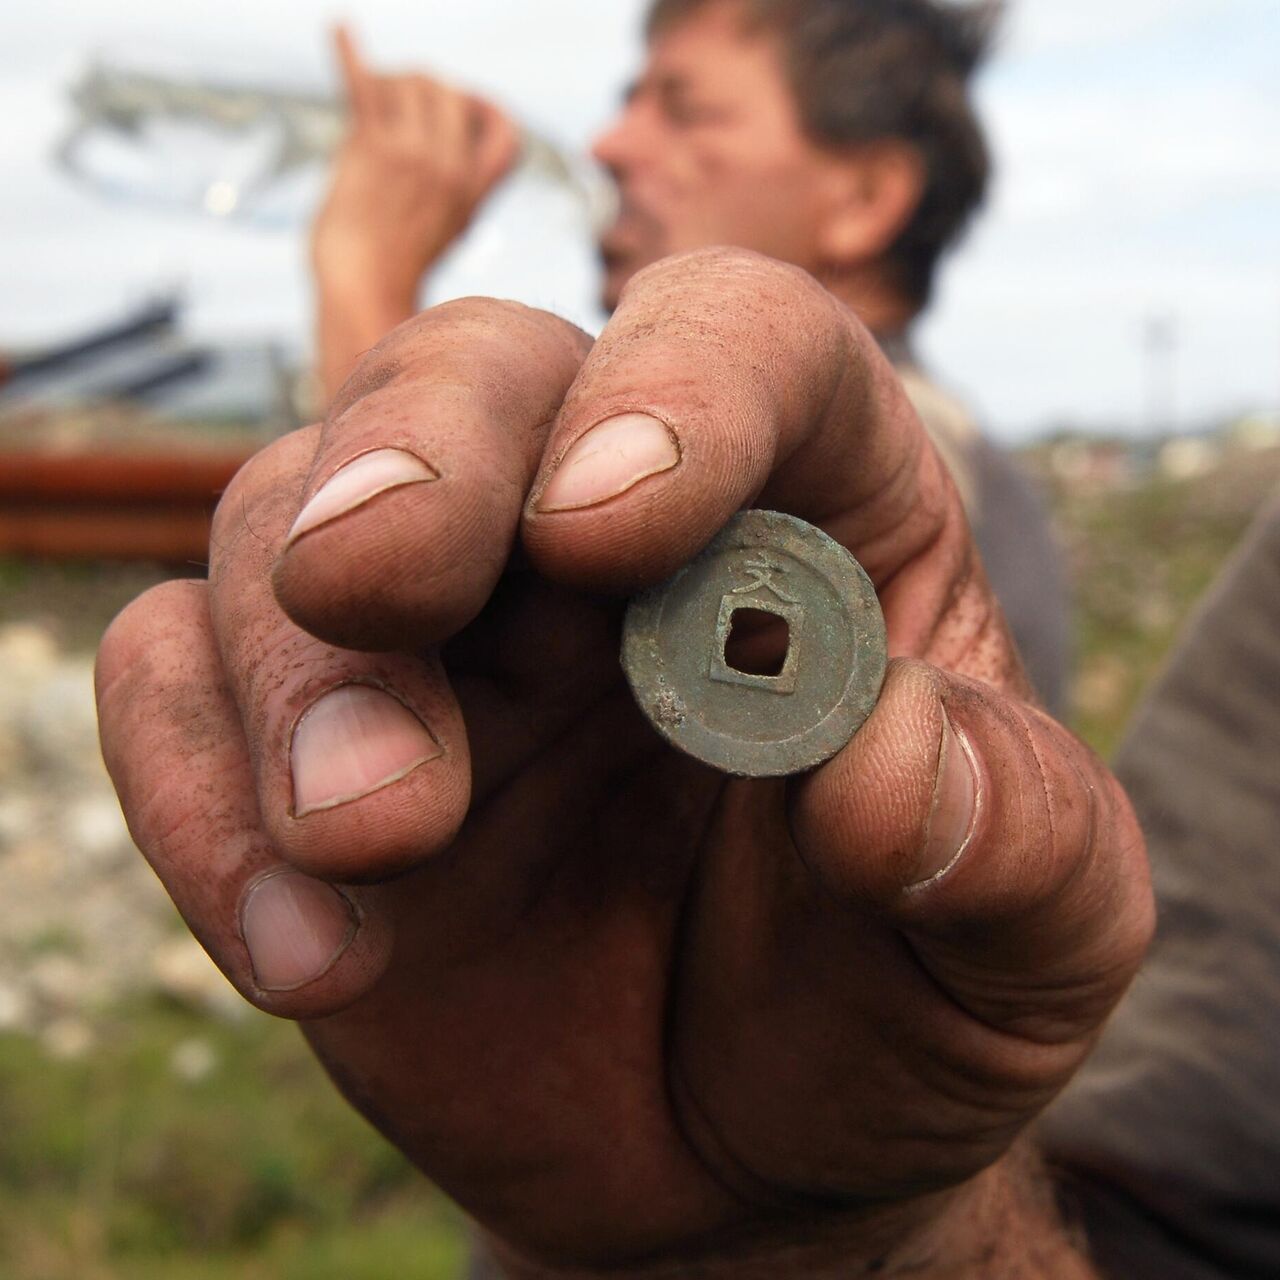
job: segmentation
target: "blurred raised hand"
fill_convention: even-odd
[[[366,65],[349,30],[338,26],[334,39],[350,112],[350,133],[336,156],[329,191],[313,226],[311,247],[318,306],[319,371],[327,403],[350,374],[359,358],[390,330],[414,313],[422,277],[470,223],[479,205],[512,166],[520,147],[518,129],[495,105],[422,74],[380,75]]]

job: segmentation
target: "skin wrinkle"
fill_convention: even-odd
[[[1124,912],[1112,912],[1102,918],[1109,927],[1095,944],[1099,952],[1113,954],[1118,958],[1109,965],[1100,956],[1091,961],[1093,980],[1085,985],[1078,975],[1064,974],[1055,981],[1053,973],[1038,975],[1036,990],[1042,1001],[1049,992],[1071,995],[1075,1004],[1083,1007],[1075,1019],[1057,1019],[1048,1012],[1030,1018],[1037,1028],[1037,1038],[1054,1044],[1080,1036],[1100,1011],[1104,1013],[1116,1004],[1124,988],[1126,975],[1132,970],[1132,953],[1142,954],[1150,943],[1149,931],[1140,932],[1137,945],[1112,935],[1123,928],[1126,918]],[[1055,889],[1056,895],[1065,896],[1097,873],[1099,805],[1095,788],[1088,783],[1075,759],[1069,755],[1065,758],[1087,807],[1083,850],[1069,869],[1068,875]],[[1029,737],[1033,734],[1029,717],[1033,716],[1052,731],[1057,729],[1045,714],[1033,708],[1015,707],[1015,713],[1026,722]],[[1096,997],[1084,1000],[1084,991],[1096,988]],[[1053,803],[1047,794],[1046,805]]]
[[[1036,765],[1051,850],[1049,857],[1052,865],[1066,862],[1071,870],[1068,879],[1052,885],[1052,897],[1060,897],[1080,872],[1080,863],[1062,857],[1059,848],[1059,833],[1048,774],[1036,736],[1024,711],[1015,701],[1009,704],[1012,718],[1019,728],[1030,756]],[[1001,1020],[1007,1025],[1021,1025],[1016,1035],[1029,1042],[1049,1047],[1060,1047],[1077,1044],[1083,1018],[1056,1026],[1052,1018],[1043,1024],[1036,1015],[1018,1016],[1004,1013]],[[965,1012],[993,1031],[1002,1032],[1001,1022],[994,1021],[989,1003],[965,999],[963,992],[946,990]],[[1018,992],[1024,1003],[1032,997],[1043,998],[1044,989],[1038,980],[1036,990]],[[931,976],[935,975],[934,962],[916,950]],[[984,984],[990,989],[991,975],[982,970]],[[1044,886],[1038,886],[1037,899],[1044,900]],[[1029,824],[1024,816],[1017,825],[1025,830]],[[1018,788],[1018,804],[1023,802],[1023,790]],[[1074,990],[1079,993],[1078,978]],[[1092,831],[1088,842],[1092,846]]]
[[[222,592],[219,602],[233,623],[219,627],[219,638],[236,650],[224,656],[224,663],[236,667],[241,653],[254,653],[254,661],[244,668],[242,716],[249,729],[255,774],[263,791],[294,831],[272,822],[273,836],[302,868],[326,874],[340,873],[358,881],[380,879],[399,869],[409,853],[407,825],[412,816],[406,805],[427,806],[432,821],[443,832],[453,825],[451,808],[463,802],[458,768],[441,776],[443,789],[435,800],[422,791],[421,783],[408,792],[391,787],[391,821],[370,840],[362,833],[360,811],[347,806],[327,809],[316,827],[303,830],[284,815],[292,808],[292,780],[283,767],[288,758],[289,735],[296,717],[329,688],[347,682],[382,685],[432,729],[438,743],[452,721],[438,670],[429,667],[405,686],[411,670],[398,658],[352,654],[306,635],[280,614],[261,611],[270,553],[255,547],[252,554],[261,567],[259,582],[239,577]],[[257,464],[267,478],[267,495],[282,492],[281,475],[271,464],[288,459],[292,448],[276,446]],[[312,852],[345,830],[349,843],[341,852],[341,869],[326,858],[316,865]],[[372,847],[385,852],[387,862],[362,875],[350,864],[352,857],[368,860]],[[236,637],[236,621],[264,617],[274,621]]]
[[[380,351],[389,339],[385,339],[353,362],[351,374],[344,383],[341,391],[330,408],[330,417],[335,421],[340,421],[349,409],[374,392],[389,384],[400,374],[402,366],[399,360],[384,356],[383,362],[368,361],[367,356],[374,350]]]
[[[1024,740],[1036,767],[1041,802],[1046,818],[1050,863],[1055,866],[1064,861],[1070,861],[1061,857],[1059,821],[1047,767],[1034,730],[1023,709],[1015,702],[1010,702],[1011,715],[1021,729]],[[1055,894],[1062,892],[1063,884],[1054,884]]]
[[[909,1055],[899,1068],[910,1072],[923,1087],[957,1105],[988,1114],[992,1111],[991,1089],[998,1083],[1007,1090],[1007,1081],[989,1068],[996,1055],[1004,1072],[1011,1055],[1038,1059],[1044,1046],[1030,1043],[1015,1032],[980,1022],[974,1029],[980,1039],[970,1052],[950,1054],[944,1061],[929,1054]],[[949,997],[949,992],[920,953],[908,929],[894,929],[893,934],[901,949],[903,958],[915,967],[919,975],[940,997],[945,997],[961,1017],[972,1017],[967,1010]],[[1036,1080],[1025,1083],[1024,1088],[1035,1099],[1043,1098],[1049,1086],[1044,1081],[1058,1074],[1058,1064],[1048,1062],[1035,1068]],[[873,1020],[870,1027],[885,1048],[897,1048],[886,1027]],[[1026,1102],[1015,1099],[1006,1106],[1006,1111],[1025,1110]],[[883,1138],[898,1136],[902,1131],[896,1128],[880,1129]],[[928,1136],[941,1139],[949,1135],[936,1128],[928,1131]],[[962,1091],[958,1086],[967,1080],[977,1092]],[[964,1133],[956,1133],[951,1140],[964,1142]]]
[[[624,690],[615,685],[607,689],[593,702],[589,703],[554,737],[540,743],[512,765],[505,773],[497,779],[487,795],[477,798],[472,806],[472,812],[481,817],[499,803],[505,790],[513,783],[519,780],[531,760],[548,752],[552,752],[576,733],[581,731],[582,722],[591,718],[592,714],[611,702],[621,701],[631,696]],[[647,761],[661,755],[661,742],[655,737],[646,756]]]
[[[872,553],[868,557],[878,571],[874,579],[881,594],[891,592],[896,584],[914,568],[927,563],[951,533],[950,524],[944,511],[927,536],[927,540],[916,549],[912,555],[892,569],[886,570],[877,566],[874,554],[875,541],[871,543]],[[935,637],[940,623],[944,615],[945,603],[940,601],[936,608],[936,615],[929,627],[930,638]],[[895,534],[886,532],[883,540],[890,540]]]
[[[664,1079],[669,1108],[675,1125],[689,1151],[711,1179],[743,1208],[764,1207],[774,1209],[792,1202],[791,1198],[752,1170],[732,1152],[691,1089],[677,1063],[675,1044],[681,994],[686,985],[681,976],[694,928],[694,902],[702,897],[708,845],[730,791],[727,778],[710,805],[699,838],[692,844],[696,855],[691,859],[684,892],[676,920],[663,1009],[663,1045]],[[696,1137],[683,1109],[691,1107],[720,1152],[763,1196],[758,1201],[743,1192],[740,1177],[725,1172],[720,1163]]]
[[[957,1078],[968,1078],[983,1088],[981,1070],[999,1052],[1001,1087],[1010,1098],[1007,1109],[1017,1108],[1018,1102],[1007,1080],[1012,1060],[1023,1061],[1036,1078],[1023,1083],[1022,1088],[1046,1103],[1066,1085],[1070,1075],[1089,1049],[1073,1044],[1040,1043],[979,1017],[944,984],[908,929],[901,934],[922,973],[939,997],[954,1007],[956,1012],[977,1022],[983,1036],[981,1059],[969,1055],[949,1057],[946,1063]],[[957,1091],[950,1095],[952,1100],[990,1112],[993,1104],[988,1096],[981,1105]],[[952,1079],[944,1087],[941,1072],[938,1079],[928,1079],[929,1088],[940,1094],[955,1089],[957,1081]],[[916,1065],[920,1066],[925,1060],[918,1055]]]
[[[408,507],[388,507],[388,521],[349,519],[343,534],[356,542],[340,551],[346,562],[362,554],[387,568],[370,578],[351,578],[342,585],[348,609],[335,616],[329,596],[314,585],[327,577],[323,558],[332,541],[309,551],[305,541],[280,559],[275,568],[275,589],[299,623],[344,646],[382,648],[397,639],[405,649],[425,617],[432,638],[454,632],[484,607],[489,574],[498,575],[515,542],[529,474],[540,457],[545,424],[551,420],[590,340],[554,317],[501,303],[472,301],[462,337],[450,328],[455,307],[406,326],[399,340],[412,355],[375,413],[368,401],[340,427],[331,422],[321,439],[321,455],[351,456],[353,435],[378,448],[388,443],[384,418],[418,398],[412,430],[395,440],[419,457],[430,456],[435,471],[449,474],[431,501],[432,526],[444,543],[431,555],[421,536],[413,555],[392,554],[404,541]],[[468,591],[457,578],[456,566],[478,555],[485,565]],[[511,536],[505,547],[492,544],[494,514]],[[413,443],[437,435],[433,448]],[[498,456],[510,459],[504,467],[491,465]],[[512,451],[509,444],[518,437],[525,447]],[[521,393],[521,377],[536,391]],[[428,422],[422,422],[424,400],[429,406]],[[463,427],[477,425],[469,437]]]
[[[204,584],[159,588],[147,598],[150,609],[134,607],[121,616],[106,637],[98,668],[105,757],[119,787],[135,839],[199,941],[248,1001],[280,1013],[278,999],[264,997],[252,983],[243,942],[233,931],[234,905],[245,877],[281,863],[259,826],[260,816],[252,785],[247,785],[248,751],[229,699],[211,632]],[[129,691],[127,702],[113,706],[113,693],[125,692],[112,678],[115,671],[135,669],[143,657],[155,670],[149,687]],[[335,980],[349,983],[376,961],[376,938],[358,941]],[[130,744],[144,743],[148,760],[168,758],[169,767],[137,772],[132,785],[120,772]],[[306,995],[295,998],[295,1012],[306,1006]],[[192,722],[207,726],[193,740]]]
[[[668,1052],[666,1074],[669,1105],[675,1126],[688,1149],[711,1180],[745,1212],[776,1213],[784,1209],[797,1208],[806,1203],[805,1196],[790,1192],[761,1177],[732,1152],[719,1130],[683,1079],[683,1075]]]
[[[475,942],[465,951],[451,950],[446,958],[450,965],[474,965],[500,951],[542,907],[560,879],[579,870],[571,858],[545,858],[540,869],[525,877],[527,885],[519,895],[520,905],[513,911],[510,923]],[[578,827],[583,832],[599,822],[602,811],[655,757],[662,755],[663,745],[656,737],[635,759],[610,767],[605,783],[599,788],[600,806],[584,816]],[[611,702],[625,707],[630,705],[630,695],[624,690],[609,690],[590,705],[552,741],[539,747],[531,755],[551,757],[582,728],[582,723]],[[484,826],[506,802],[507,796],[491,795],[472,807],[476,839]],[[453,848],[432,867],[432,873],[442,877],[455,874],[463,851]],[[568,846],[574,829],[557,816],[556,836]],[[524,781],[517,771],[506,788],[510,790]],[[512,799],[509,807],[518,811],[521,807],[519,799]],[[557,814],[563,815],[564,807],[558,807]],[[424,866],[417,875],[427,872]]]
[[[952,1000],[953,1012],[971,1024],[965,1040],[938,1054],[915,1054],[910,1068],[918,1082],[956,1106],[990,1117],[990,1130],[999,1132],[1016,1111],[1024,1114],[1032,1103],[1044,1103],[1064,1086],[1063,1067],[1073,1070],[1076,1060],[1059,1045],[1045,1045],[1028,1039],[1016,1031],[976,1021],[963,1007]],[[902,942],[920,969],[922,978],[941,993],[946,989],[920,955],[909,932],[902,931]],[[988,1164],[1007,1147],[1007,1141],[987,1151]],[[951,1137],[953,1141],[964,1142],[964,1133],[957,1130]],[[930,1130],[943,1137],[942,1129]],[[992,1098],[998,1090],[1000,1099]]]
[[[681,1122],[680,1127],[691,1147],[699,1156],[709,1173],[745,1207],[775,1213],[781,1210],[855,1209],[866,1206],[866,1202],[857,1196],[789,1189],[752,1169],[748,1163],[734,1153],[674,1064],[669,1067],[672,1084],[673,1107],[678,1120],[684,1107],[690,1108],[698,1117],[699,1125],[711,1138],[720,1154],[718,1159],[705,1150],[704,1144],[695,1139],[688,1124]],[[963,1105],[986,1114],[991,1110],[989,1092],[981,1101],[963,1100]],[[905,1137],[905,1130],[895,1128],[883,1130],[885,1137]],[[938,1140],[949,1136],[935,1129],[927,1132],[927,1137]],[[972,1130],[954,1135],[953,1141],[969,1141]],[[735,1173],[729,1175],[723,1167],[726,1162],[732,1165]],[[884,1028],[873,1026],[874,1033],[883,1036]],[[923,1074],[920,1078],[926,1087],[935,1088],[935,1084],[924,1081]],[[997,1155],[1005,1147],[1003,1141],[996,1150]],[[891,1047],[889,1041],[881,1039],[884,1046]],[[751,1190],[744,1191],[744,1181]],[[971,1171],[966,1166],[965,1177]]]
[[[151,811],[170,803],[162,789],[158,789],[148,799],[130,806],[135,811],[138,833],[145,833],[145,839],[138,842],[163,848],[176,846],[178,836],[193,824],[211,822],[209,811],[193,807],[189,810],[176,813],[171,822],[152,824]],[[202,793],[211,797],[217,793],[216,784],[221,778],[235,774],[242,765],[238,760],[229,760],[219,765],[213,765],[207,760],[199,761],[199,770],[204,781],[201,788]]]
[[[250,722],[248,736],[256,764],[276,758],[282,745],[292,740],[297,720],[328,688],[346,655],[330,646],[318,643],[306,634],[289,629],[280,629],[268,644],[265,638],[253,648],[261,650],[265,658],[258,670],[268,669],[272,658],[280,658],[273,676],[256,679],[249,687],[248,705],[243,709]],[[296,715],[289,717],[289,728],[282,743],[280,733],[272,731],[280,719],[272,703],[272,695],[291,689],[284,710],[300,707]],[[297,675],[312,668],[318,673],[298,683]],[[356,683],[354,679],[343,681],[337,683]],[[370,675],[369,682],[375,682],[377,678]]]
[[[692,1254],[672,1263],[660,1257],[618,1261],[606,1271],[540,1265],[516,1258],[499,1246],[496,1253],[514,1280],[605,1280],[609,1276],[630,1276],[634,1280],[775,1280],[781,1275],[803,1274],[817,1280],[851,1280],[872,1275],[885,1279],[929,1272],[937,1263],[937,1245],[930,1239],[902,1243],[908,1236],[909,1220],[920,1212],[915,1206],[898,1207],[893,1225],[882,1225],[874,1241],[868,1238],[864,1217],[859,1213],[846,1214],[843,1220],[821,1224],[802,1218],[794,1220],[766,1247],[761,1247],[761,1236],[770,1223],[761,1223],[753,1235],[737,1239],[726,1251],[717,1236],[710,1237]],[[982,1212],[993,1199],[982,1187],[928,1198],[945,1200],[942,1214]],[[863,1261],[852,1261],[853,1252],[872,1255]],[[991,1250],[980,1246],[983,1257]]]
[[[1002,1123],[998,1128],[1002,1140],[998,1142],[992,1142],[987,1155],[990,1160],[998,1159],[1000,1153],[1006,1145],[1011,1133]],[[991,1085],[987,1085],[987,1091],[981,1099],[966,1099],[965,1106],[980,1109],[988,1113],[990,1112],[990,1091]],[[734,1160],[742,1170],[747,1170],[750,1166],[740,1161],[731,1154],[730,1150],[721,1138],[719,1144],[730,1158]],[[853,917],[843,900],[837,898],[833,900],[842,914],[849,914]],[[703,1109],[699,1109],[704,1116],[704,1122],[714,1138],[716,1130]],[[793,844],[794,849],[799,865],[805,868],[805,873],[808,874],[808,869],[798,848]],[[822,1203],[822,1198],[808,1193],[805,1202],[812,1204]],[[971,1164],[967,1166],[957,1174],[957,1181],[960,1176],[968,1176],[973,1172]],[[905,940],[900,939],[908,956],[915,962],[915,958],[906,947]],[[931,974],[924,973],[923,977],[933,985],[935,981]],[[817,880],[818,887],[821,888],[823,882],[820,876]],[[690,1091],[689,1096],[690,1102],[695,1101],[694,1096]],[[963,1141],[963,1134],[957,1136],[956,1141]],[[971,1068],[973,1060],[965,1060],[969,1065],[967,1069]],[[772,1186],[771,1182],[764,1180],[763,1185]],[[849,1203],[848,1199],[842,1199],[840,1203]],[[1038,1091],[1043,1094],[1043,1087]],[[990,1045],[988,1040],[987,1046],[989,1050]],[[759,1174],[752,1174],[758,1178]],[[963,1060],[958,1060],[958,1064]]]

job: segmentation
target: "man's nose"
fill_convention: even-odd
[[[636,150],[636,130],[631,111],[627,110],[621,114],[598,135],[591,146],[591,153],[594,159],[616,176],[634,162]]]

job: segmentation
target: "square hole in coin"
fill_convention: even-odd
[[[790,645],[790,629],[786,619],[769,611],[745,607],[734,610],[725,643],[724,656],[726,666],[744,675],[767,677],[778,677],[785,667]]]

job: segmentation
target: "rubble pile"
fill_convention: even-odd
[[[52,631],[34,622],[12,622],[0,627],[0,1032],[37,1034],[53,1055],[78,1056],[93,1046],[95,1017],[128,996],[157,990],[209,1011],[232,1013],[240,1000],[191,938],[130,838],[99,753],[93,692],[93,662],[88,653],[60,651]]]

